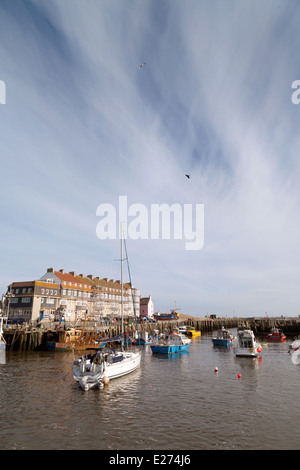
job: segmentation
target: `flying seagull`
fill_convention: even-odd
[[[138,70],[139,70],[146,65],[146,62],[145,62],[139,66]]]
[[[189,179],[190,179],[190,175],[189,174],[185,174],[185,176]]]

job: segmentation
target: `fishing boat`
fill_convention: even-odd
[[[6,317],[0,316],[0,351],[2,350],[6,350],[6,343],[5,339],[3,335],[3,322],[8,318]]]
[[[237,356],[257,357],[262,350],[261,346],[256,340],[253,331],[248,329],[243,330],[239,330],[237,334],[237,344],[235,350],[236,357]]]
[[[216,337],[212,338],[212,341],[214,345],[225,346],[230,346],[234,343],[235,339],[233,335],[229,332],[231,331],[225,329],[224,326],[219,330],[217,330]]]
[[[86,391],[92,388],[102,388],[109,380],[118,378],[129,374],[136,370],[140,365],[141,357],[141,353],[139,350],[135,351],[124,351],[124,344],[123,298],[123,242],[124,244],[130,282],[132,286],[128,260],[126,245],[123,239],[123,231],[121,227],[120,233],[121,245],[121,321],[121,334],[117,337],[101,340],[101,347],[89,349],[86,354],[78,358],[74,358],[72,366],[73,368],[73,378],[78,381],[81,388]],[[121,340],[121,350],[105,347],[105,344]]]
[[[281,329],[277,328],[273,327],[275,328],[272,328],[270,333],[268,334],[267,339],[269,342],[280,343],[284,342],[286,341],[286,337]]]
[[[45,346],[45,350],[64,351],[81,350],[85,350],[86,348],[94,346],[98,338],[98,334],[89,334],[81,329],[72,328],[68,328],[65,330],[60,330],[55,334],[57,340],[50,340],[46,341]]]
[[[170,313],[161,313],[159,312],[153,315],[156,321],[160,321],[173,320],[178,318],[179,314],[173,310],[171,310]]]
[[[187,350],[191,342],[191,339],[180,333],[176,332],[172,332],[165,335],[160,339],[156,342],[150,346],[153,354],[170,354]]]
[[[186,331],[186,335],[192,337],[192,338],[201,336],[201,331],[197,330],[193,327],[188,327]]]

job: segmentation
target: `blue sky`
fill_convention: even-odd
[[[176,303],[183,313],[202,316],[207,314],[250,316],[300,314],[299,289],[300,275],[299,164],[300,106],[291,103],[292,82],[300,78],[300,8],[297,0],[234,1],[174,0],[2,0],[0,4],[0,79],[6,83],[6,104],[0,106],[1,184],[1,231],[0,292],[4,293],[10,281],[39,279],[49,267],[109,278],[119,279],[119,244],[117,240],[99,240],[96,235],[97,207],[105,202],[118,206],[118,196],[127,195],[129,205],[139,203],[149,207],[154,203],[205,204],[205,241],[202,251],[186,251],[182,240],[127,240],[133,282],[144,296],[152,294],[155,310],[166,311]]]

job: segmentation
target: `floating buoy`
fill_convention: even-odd
[[[237,376],[239,379],[241,378],[241,374],[238,373]]]
[[[214,372],[218,372],[218,367],[215,367],[214,370]]]
[[[107,377],[103,377],[102,382],[104,385],[108,385],[109,381],[109,378]]]

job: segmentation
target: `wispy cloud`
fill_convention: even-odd
[[[99,241],[96,236],[96,207],[104,201],[117,205],[119,195],[128,195],[128,203],[205,203],[205,246],[200,252],[187,252],[180,241],[150,240],[128,241],[135,283],[145,295],[153,294],[156,310],[170,308],[175,300],[187,314],[252,314],[298,314],[299,240],[299,108],[291,103],[291,82],[299,77],[298,47],[300,42],[298,2],[278,0],[261,2],[217,1],[104,1],[2,1],[0,7],[1,80],[6,82],[6,104],[1,106],[1,240],[2,244],[1,289],[14,279],[39,277],[48,266],[118,278],[116,262],[117,241]],[[185,173],[191,173],[190,181],[185,178]]]

